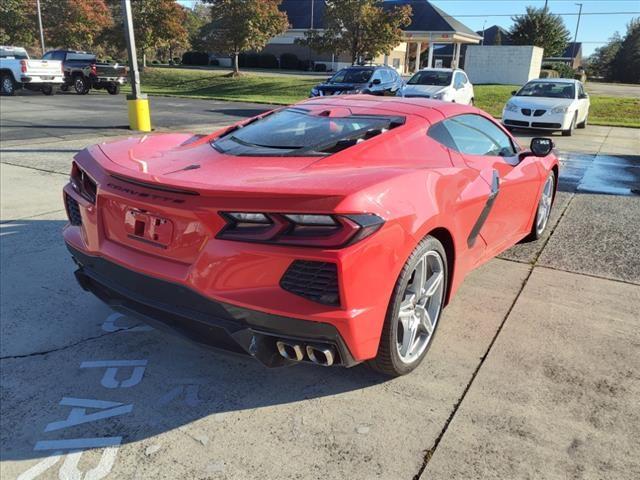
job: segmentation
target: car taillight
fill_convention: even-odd
[[[27,64],[26,60],[20,60],[20,65],[22,74],[27,72]]]
[[[296,214],[264,212],[219,212],[226,223],[225,227],[218,233],[217,238],[227,240],[325,248],[336,248],[348,246],[370,236],[382,227],[384,220],[373,214],[356,214],[352,215],[334,214]]]
[[[95,64],[91,64],[90,67],[90,71],[91,75],[97,75],[96,65]]]
[[[97,189],[95,181],[84,172],[74,161],[72,164],[72,169],[70,177],[70,182],[74,191],[75,191],[87,200],[95,204]]]

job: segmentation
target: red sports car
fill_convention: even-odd
[[[63,236],[78,267],[76,276],[81,286],[118,310],[136,315],[155,325],[167,327],[200,343],[250,354],[268,366],[300,362],[348,366],[367,361],[376,369],[392,376],[408,373],[422,361],[431,343],[443,308],[455,293],[467,273],[524,238],[539,238],[547,224],[557,185],[558,165],[550,139],[535,138],[527,151],[495,120],[476,108],[424,99],[353,95],[315,98],[261,115],[203,137],[186,134],[149,135],[88,147],[74,158],[70,182],[63,190],[69,221]]]

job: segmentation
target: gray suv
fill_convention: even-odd
[[[331,77],[324,83],[319,84],[312,88],[310,93],[310,97],[345,94],[395,95],[398,90],[402,87],[404,83],[402,79],[395,69],[385,66],[352,66],[340,70]]]

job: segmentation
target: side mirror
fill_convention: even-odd
[[[580,96],[577,98],[582,99],[587,99],[588,97],[588,96],[585,92],[585,94],[578,95]]]
[[[511,93],[511,97],[512,96],[516,95],[517,91],[512,91]]]
[[[548,138],[536,137],[531,140],[530,149],[533,154],[538,157],[544,157],[548,155],[552,150],[555,146],[552,140]]]
[[[381,80],[379,79],[375,79],[372,81],[372,85],[377,85],[381,84]]]

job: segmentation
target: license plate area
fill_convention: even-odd
[[[161,248],[167,248],[171,243],[173,236],[173,223],[169,220],[149,213],[145,211],[134,209],[128,209],[125,214],[125,228],[128,238],[146,243]]]

